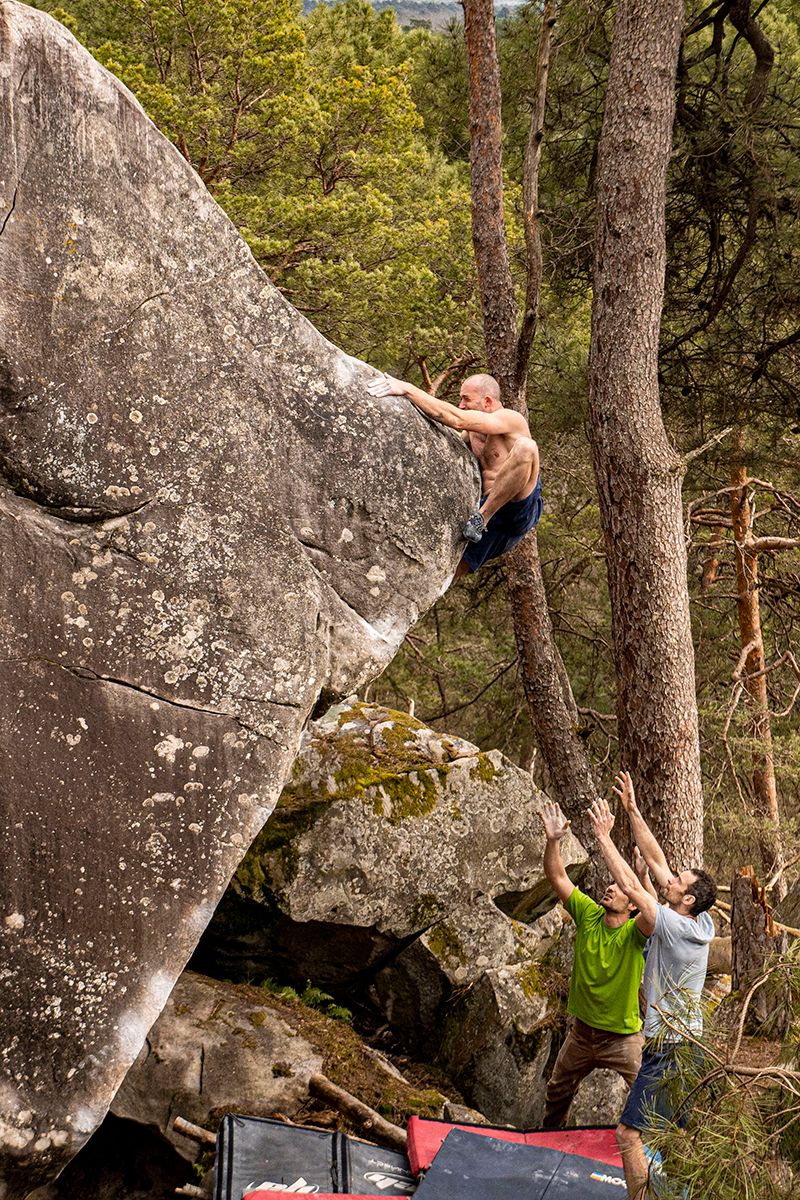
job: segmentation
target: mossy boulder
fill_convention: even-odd
[[[520,966],[522,991],[532,1000],[541,992],[539,960],[561,931],[562,919],[556,908],[529,926],[508,918],[488,896],[477,896],[423,932],[389,962],[375,977],[371,994],[393,1028],[433,1056],[440,1051],[445,1016],[459,990],[476,982],[488,971],[507,966]]]
[[[421,934],[444,939],[451,914],[462,914],[477,896],[484,897],[513,957],[513,926],[494,903],[512,895],[518,908],[528,896],[540,899],[548,891],[542,875],[543,834],[539,813],[543,798],[528,775],[495,750],[486,753],[463,739],[438,733],[407,714],[353,701],[337,706],[307,728],[291,777],[273,814],[240,867],[203,942],[197,962],[230,974],[273,975],[343,988],[370,975]],[[587,856],[572,836],[564,840],[565,862],[579,870]]]
[[[291,1118],[308,1102],[308,1076],[321,1070],[326,1051],[300,1031],[268,993],[207,978],[191,972],[182,973],[162,1013],[148,1035],[145,1045],[115,1098],[112,1109],[116,1116],[159,1128],[180,1153],[194,1162],[200,1152],[198,1146],[172,1130],[172,1121],[176,1115],[208,1128],[214,1128],[223,1112],[230,1110],[265,1116],[280,1112]]]
[[[541,1123],[544,1110],[544,1088],[555,1053],[554,1037],[559,1025],[560,1006],[557,998],[546,990],[546,980],[540,980],[536,964],[517,963],[483,972],[474,982],[455,993],[447,1009],[436,1059],[456,1081],[467,1102],[480,1110],[492,1122],[533,1128]]]

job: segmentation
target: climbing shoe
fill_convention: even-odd
[[[466,523],[463,532],[463,538],[469,542],[476,543],[480,541],[486,528],[486,524],[483,517],[479,512],[471,516]]]

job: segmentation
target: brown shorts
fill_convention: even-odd
[[[630,1087],[638,1072],[641,1062],[644,1037],[641,1032],[633,1034],[618,1034],[592,1027],[575,1017],[571,1017],[566,1038],[558,1055],[546,1092],[546,1103],[543,1124],[545,1128],[560,1128],[565,1124],[571,1104],[580,1083],[592,1070],[604,1068],[617,1071]]]

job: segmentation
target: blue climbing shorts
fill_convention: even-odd
[[[529,496],[519,501],[509,501],[490,519],[482,537],[477,543],[469,543],[463,554],[463,559],[472,573],[488,561],[506,553],[519,543],[524,535],[537,524],[542,514],[543,505],[541,489],[541,477]]]
[[[681,1085],[678,1060],[678,1046],[662,1042],[657,1049],[645,1047],[639,1072],[631,1087],[620,1120],[622,1124],[641,1131],[668,1122],[675,1122],[681,1129],[687,1125],[691,1106],[684,1102],[687,1088]],[[691,1053],[701,1055],[699,1048],[692,1047]],[[680,1054],[687,1053],[684,1046]]]

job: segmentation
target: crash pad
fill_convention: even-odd
[[[458,1125],[426,1118],[411,1117],[408,1124],[408,1154],[411,1171],[414,1177],[429,1169],[437,1153],[451,1130],[460,1129],[481,1136],[524,1145],[547,1147],[567,1153],[577,1154],[620,1169],[622,1162],[616,1142],[614,1129],[610,1127],[578,1128],[555,1130],[532,1130],[524,1131],[463,1124]]]
[[[611,1195],[624,1193],[625,1186],[622,1168],[567,1151],[487,1136],[476,1131],[457,1128],[449,1132],[415,1194],[417,1200],[545,1200],[600,1200]]]
[[[276,1120],[227,1114],[222,1121],[217,1138],[215,1200],[239,1200],[254,1193],[260,1194],[257,1200],[265,1200],[271,1192],[324,1195],[368,1197],[377,1194],[389,1197],[413,1195],[415,1186],[406,1155],[399,1151],[388,1150],[340,1133],[289,1125]]]

